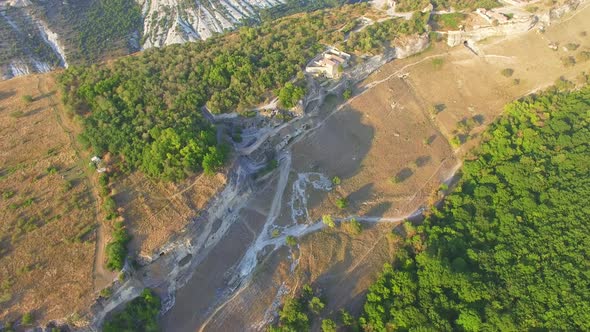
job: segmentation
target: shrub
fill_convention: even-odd
[[[506,68],[502,70],[501,73],[504,77],[511,77],[513,75],[514,71],[514,70],[510,68]]]
[[[116,210],[117,208],[115,200],[111,197],[107,197],[104,201],[103,205],[103,209],[104,211],[107,215],[107,219],[111,219],[115,217],[116,215]]]
[[[123,268],[127,254],[127,250],[126,246],[130,239],[130,237],[127,233],[122,222],[115,223],[111,241],[109,243],[106,247],[107,260],[106,267],[112,271],[120,270]]]
[[[342,95],[342,96],[345,100],[349,99],[352,95],[352,90],[349,88],[345,90],[344,91]]]
[[[6,190],[8,191],[4,191],[2,194],[3,199],[8,199],[12,198],[15,194],[16,193],[12,190]]]
[[[590,60],[590,51],[581,51],[576,57],[576,61],[580,62],[584,62]]]
[[[349,234],[354,235],[359,235],[362,231],[363,228],[361,223],[354,218],[350,219],[352,220],[343,223],[343,227]]]
[[[104,298],[110,298],[112,295],[112,288],[110,287],[109,287],[102,289],[100,292],[100,296]]]
[[[432,61],[433,68],[436,70],[437,70],[441,69],[444,63],[444,59],[442,58],[434,58]]]
[[[20,110],[12,112],[10,114],[11,117],[16,118],[20,118],[24,116],[24,112]]]
[[[580,45],[575,43],[569,43],[565,45],[565,48],[569,51],[574,51],[578,49]]]
[[[28,312],[24,314],[22,318],[22,324],[25,325],[30,325],[34,322],[34,318],[32,313],[30,312]]]
[[[286,238],[286,243],[288,246],[292,246],[292,247],[297,245],[297,239],[296,237],[292,235],[288,235]]]
[[[58,172],[58,168],[55,166],[50,166],[46,169],[46,173],[49,175],[56,174]]]
[[[322,218],[322,222],[326,225],[332,228],[335,227],[335,223],[331,215],[323,215]]]
[[[336,206],[341,209],[345,209],[348,205],[348,202],[346,198],[337,198],[335,204]]]
[[[576,63],[576,61],[574,57],[570,56],[566,57],[563,57],[561,60],[564,67],[571,67],[575,65]]]
[[[33,97],[30,95],[23,95],[22,98],[23,101],[28,104],[32,102],[33,102]]]
[[[341,184],[341,180],[338,176],[334,176],[332,179],[332,183],[335,185],[339,185]]]

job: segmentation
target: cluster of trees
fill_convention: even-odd
[[[376,23],[356,33],[351,34],[344,44],[345,50],[353,52],[355,51],[368,52],[381,52],[384,47],[388,46],[397,37],[402,35],[419,34],[425,33],[430,15],[429,13],[423,14],[419,12],[415,12],[410,20],[406,20],[402,18],[398,18]]]
[[[128,234],[125,227],[123,222],[116,222],[114,225],[114,229],[112,233],[112,237],[111,241],[107,244],[106,249],[107,262],[106,263],[107,268],[112,271],[116,271],[121,270],[124,266],[127,255],[127,244],[131,238]]]
[[[404,226],[405,243],[394,264],[386,266],[381,276],[369,290],[360,323],[365,330],[375,331],[396,330],[476,331],[481,330],[517,331],[530,330],[590,330],[590,263],[588,259],[590,244],[590,119],[587,114],[590,104],[590,88],[586,87],[574,92],[563,92],[556,89],[507,105],[505,115],[484,134],[484,142],[472,159],[465,162],[462,179],[439,211],[435,209],[422,225],[415,227],[408,223]]]
[[[78,33],[76,40],[78,44],[72,56],[74,61],[87,63],[103,57],[105,52],[115,48],[128,49],[128,40],[133,32],[137,32],[139,37],[143,21],[140,7],[134,0],[100,0],[92,2],[87,11],[79,17],[78,23],[76,29]]]
[[[478,8],[484,8],[488,9],[502,6],[498,0],[399,0],[396,7],[398,11],[403,12],[419,11],[427,7],[431,3],[438,9],[447,9],[452,7],[457,10],[474,10]]]
[[[303,87],[297,86],[290,82],[287,82],[284,87],[280,89],[278,94],[278,98],[281,104],[282,105],[287,108],[291,108],[295,106],[298,101],[302,99],[305,95],[305,88]]]
[[[305,89],[289,83],[303,68],[307,61],[323,49],[323,45],[339,34],[338,28],[346,24],[349,13],[363,9],[359,6],[344,6],[335,11],[319,11],[263,23],[258,27],[243,27],[234,33],[199,42],[151,49],[136,56],[121,58],[113,63],[83,67],[71,66],[60,77],[65,105],[82,117],[85,130],[80,137],[81,142],[94,148],[96,154],[108,152],[121,156],[125,166],[131,169],[139,168],[153,177],[168,180],[178,180],[191,173],[202,169],[212,172],[223,163],[227,151],[217,145],[214,127],[205,120],[200,110],[205,105],[213,113],[247,111],[271,97],[270,93],[276,91],[285,107],[290,107],[305,94]],[[402,24],[395,31],[413,31],[414,21]],[[377,31],[394,29],[395,23],[380,23]],[[375,40],[393,37],[389,31],[387,36],[379,32]],[[125,3],[117,0],[122,7]]]
[[[288,298],[279,313],[279,324],[270,328],[269,331],[274,332],[310,331],[311,321],[314,315],[318,315],[324,309],[325,305],[319,297],[315,295],[313,289],[308,284],[303,287],[302,293],[297,297]],[[327,325],[331,325],[329,322]]]
[[[140,296],[134,299],[128,303],[123,311],[116,314],[103,325],[103,332],[135,331],[150,332],[155,332],[160,331],[157,320],[157,317],[161,307],[161,302],[159,297],[151,290],[147,288],[143,290]]]

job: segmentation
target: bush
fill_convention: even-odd
[[[8,191],[4,191],[2,194],[3,199],[8,199],[12,198],[15,194],[16,193],[12,190],[6,190]]]
[[[350,98],[352,95],[352,90],[349,88],[345,90],[344,91],[342,95],[342,97],[346,100],[350,99]]]
[[[336,206],[341,209],[345,209],[348,205],[348,202],[346,198],[337,198],[335,204]]]
[[[506,68],[502,70],[501,73],[504,77],[510,77],[514,74],[514,70],[510,68]]]
[[[109,270],[113,271],[120,270],[124,267],[125,261],[127,254],[127,250],[126,246],[130,239],[130,237],[127,233],[122,222],[115,223],[111,241],[109,243],[106,247],[107,260],[106,265]]]
[[[110,298],[112,295],[112,288],[110,287],[109,287],[102,289],[100,292],[100,296],[104,298]]]
[[[297,245],[297,239],[296,237],[292,235],[288,235],[286,238],[286,243],[287,245],[292,247]]]
[[[349,221],[345,222],[342,224],[344,228],[349,234],[354,235],[358,235],[362,232],[363,228],[361,223],[354,218],[353,218]]]
[[[569,56],[567,57],[563,57],[561,60],[564,67],[571,67],[575,65],[576,63],[576,61],[574,57],[573,56]]]
[[[23,95],[22,98],[23,101],[28,104],[29,103],[33,102],[33,97],[30,95]]]
[[[440,70],[442,67],[444,63],[444,59],[442,58],[434,58],[432,61],[433,68],[436,70]]]
[[[128,303],[123,311],[116,314],[108,321],[104,324],[103,331],[106,332],[133,331],[152,332],[160,331],[157,320],[161,305],[160,299],[152,290],[145,288],[140,296]]]
[[[327,215],[323,215],[322,218],[322,222],[326,225],[332,228],[335,227],[335,223],[332,217],[333,216]]]
[[[28,312],[24,314],[22,318],[22,324],[25,325],[29,325],[33,324],[34,320],[33,314],[30,312]]]
[[[332,179],[332,183],[335,185],[339,185],[341,184],[341,180],[338,176],[334,176]]]
[[[569,43],[565,45],[565,48],[569,51],[574,51],[578,49],[580,45],[575,43]]]
[[[581,62],[585,62],[589,60],[590,60],[590,51],[581,51],[576,57],[576,61]]]

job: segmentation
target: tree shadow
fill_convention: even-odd
[[[33,101],[36,101],[44,99],[55,95],[56,93],[56,91],[50,91],[50,92],[42,94],[33,98]]]
[[[411,177],[414,173],[412,169],[408,167],[406,167],[402,169],[394,176],[393,181],[396,183],[400,183],[405,181]]]
[[[16,93],[16,91],[14,90],[10,90],[8,91],[0,91],[0,100],[6,99],[6,98],[14,96]]]
[[[415,163],[417,167],[422,167],[428,164],[433,159],[431,158],[433,157],[426,155],[418,157],[415,161]]]
[[[426,139],[425,140],[426,145],[430,145],[435,141],[438,136],[435,134],[434,134],[430,136]]]
[[[373,193],[373,191],[374,183],[369,183],[362,186],[362,187],[346,196],[346,200],[352,204],[356,209],[360,208],[360,204],[370,199]]]

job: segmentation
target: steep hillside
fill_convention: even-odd
[[[88,64],[128,54],[143,49],[206,39],[245,24],[255,24],[265,18],[275,18],[282,15],[341,4],[339,0],[286,1],[282,0],[224,0],[202,1],[170,0],[95,0],[63,1],[59,0],[31,1],[22,1],[0,2],[0,31],[3,37],[0,41],[0,76],[4,79],[36,72],[46,72],[59,67],[65,67],[69,64]]]

